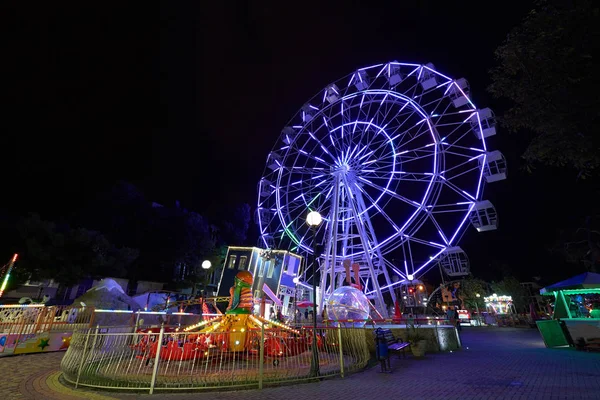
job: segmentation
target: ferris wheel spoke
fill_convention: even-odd
[[[323,192],[320,192],[313,196],[311,200],[307,201],[304,193],[296,198],[302,198],[303,202],[293,201],[290,204],[288,208],[290,213],[295,213],[301,210],[310,210],[311,207],[318,208],[324,212],[327,202],[330,197],[332,191],[333,185],[331,186],[325,195],[321,198]],[[320,202],[316,204],[315,203],[319,198]]]
[[[416,120],[420,121],[423,119],[415,116],[418,114],[415,109],[411,109],[409,115],[405,117],[401,123],[388,133],[393,142],[399,138],[403,137],[404,133],[418,125],[414,122],[416,118]],[[414,125],[410,127],[405,127],[405,124],[413,123]],[[398,131],[402,131],[403,133],[397,134]],[[408,101],[406,104],[409,105]]]
[[[321,165],[328,167],[330,166],[330,163],[319,157],[315,156],[314,156],[303,150],[298,150],[301,155],[302,153],[304,157],[311,159],[317,162]]]
[[[477,170],[477,171],[481,169],[479,168],[481,167],[475,166],[474,167],[454,175],[450,177],[444,178],[445,179],[448,181],[451,181],[466,174],[471,173]]]
[[[398,178],[402,181],[423,182],[430,182],[435,175],[432,173],[419,173],[403,171],[401,171],[396,174],[401,176]]]
[[[392,153],[393,146],[391,144],[391,139],[385,131],[387,124],[385,124],[381,127],[376,129],[377,130],[373,136],[367,141],[367,145],[371,148],[378,152],[383,148],[390,146],[389,152]]]
[[[477,164],[469,167],[468,165],[473,161],[480,157],[476,157],[444,171],[440,173],[446,180],[450,181],[459,177],[463,175],[480,169],[480,166]],[[453,172],[453,174],[449,175],[448,172]]]
[[[288,175],[295,174],[306,174],[310,175],[315,173],[316,172],[320,172],[325,170],[325,168],[321,167],[291,167],[293,168],[286,167],[282,167],[282,170],[287,172]]]
[[[409,159],[403,159],[402,161],[402,165],[405,166],[410,163],[413,163],[420,160],[433,157],[435,153],[434,152],[424,151],[423,150],[419,151],[418,149],[414,149],[410,151],[410,152],[415,154],[426,153],[424,154],[412,157]],[[409,152],[408,150],[405,154]]]
[[[293,196],[297,193],[306,193],[306,189],[302,186],[310,181],[311,186],[315,188],[327,183],[333,180],[332,176],[326,175],[319,175],[317,176],[311,177],[303,179],[298,179],[292,182],[288,182],[285,186],[285,190],[288,195],[288,197]],[[280,187],[276,190],[282,190]]]
[[[448,180],[444,180],[443,182],[456,193],[468,201],[473,201],[477,200],[474,197],[464,190],[457,186],[455,184]]]
[[[409,199],[381,186],[376,184],[371,181],[361,177],[357,178],[363,183],[388,195],[394,198],[402,201],[412,206],[419,208],[422,206],[418,203]]]
[[[444,151],[445,154],[453,155],[458,157],[462,157],[469,160],[465,162],[468,162],[474,159],[481,157],[485,154],[484,152],[474,148],[470,150],[471,154],[468,154],[451,151]],[[478,155],[473,156],[473,153],[475,153]]]
[[[469,157],[471,157],[471,155],[467,155],[460,153],[452,152],[447,149],[454,149],[467,151],[471,153],[472,154],[474,153],[478,155],[483,155],[485,151],[484,149],[480,149],[478,148],[461,146],[453,144],[448,144],[450,145],[445,146],[445,152],[448,153],[458,155],[463,155]]]
[[[449,112],[447,111],[452,107],[451,103],[445,102],[443,96],[427,103],[419,103],[423,109],[427,110],[430,115],[445,115]]]
[[[389,216],[385,213],[383,209],[377,205],[377,201],[376,201],[362,188],[358,185],[355,184],[355,186],[371,203],[376,208],[380,215],[382,215],[396,231],[397,232],[401,231],[400,230],[400,229]]]
[[[446,246],[447,246],[451,245],[448,239],[444,233],[444,231],[438,222],[435,218],[431,211],[428,211],[429,218],[433,224],[436,228],[440,237],[443,241]]]
[[[431,134],[431,131],[427,129],[422,129],[423,126],[428,126],[423,123],[423,124],[420,125],[420,128],[415,135],[411,137],[409,132],[407,131],[406,131],[401,134],[403,138],[408,135],[409,139],[407,140],[402,140],[401,144],[396,148],[399,150],[410,144],[421,137],[422,136],[426,134]],[[431,145],[435,144],[435,142],[428,144]]]

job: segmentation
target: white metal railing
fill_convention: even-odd
[[[261,387],[272,383],[296,382],[315,378],[315,363],[311,369],[312,356],[312,329],[302,328],[293,335],[289,330],[275,329],[250,329],[245,332],[213,333],[179,332],[163,327],[147,333],[116,333],[111,329],[96,327],[75,332],[69,348],[62,361],[61,366],[65,379],[76,386],[130,390],[148,390],[150,394],[157,390],[176,390],[207,389],[221,387]],[[317,329],[318,373],[321,377],[344,375],[367,365],[370,356],[363,328],[322,327]],[[240,351],[231,351],[236,346]]]

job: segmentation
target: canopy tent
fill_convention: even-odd
[[[547,347],[556,347],[568,345],[581,340],[598,337],[600,333],[600,323],[598,316],[594,314],[594,309],[590,310],[587,316],[581,313],[581,305],[570,296],[580,297],[576,295],[600,295],[600,274],[587,272],[546,287],[540,290],[540,294],[548,296],[555,295],[555,306],[552,320],[536,322]]]
[[[600,274],[596,273],[587,272],[543,288],[539,291],[541,295],[552,295],[556,297],[554,313],[554,319],[569,318],[574,318],[570,310],[571,300],[567,295],[592,294],[600,294]]]
[[[541,289],[539,294],[546,295],[553,295],[558,291],[562,291],[566,294],[600,293],[600,274],[596,273],[587,272],[554,284]]]

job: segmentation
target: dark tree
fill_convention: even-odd
[[[60,225],[50,221],[42,220],[37,214],[33,214],[19,221],[17,228],[23,241],[23,249],[18,268],[18,279],[13,283],[19,283],[18,280],[32,279],[33,280],[52,279],[67,286],[72,286],[83,278],[112,276],[121,277],[125,275],[126,269],[138,256],[138,251],[130,248],[116,247],[109,242],[101,233],[83,228],[73,228],[67,225]]]
[[[491,290],[498,295],[507,295],[512,296],[514,306],[517,312],[524,312],[528,311],[529,300],[527,291],[515,277],[508,276],[498,282],[491,282]]]
[[[597,93],[600,81],[600,32],[599,3],[593,0],[573,1],[548,0],[537,2],[535,7],[520,25],[510,32],[505,42],[495,52],[499,65],[491,71],[492,83],[488,89],[495,97],[508,99],[511,106],[501,118],[502,125],[519,134],[530,133],[531,140],[523,156],[529,165],[541,164],[575,168],[581,177],[596,174],[600,161],[600,135],[599,129],[600,97]]]
[[[136,186],[124,181],[119,181],[109,190],[101,194],[87,206],[78,218],[77,223],[83,226],[98,230],[106,234],[112,242],[118,245],[142,248],[152,221],[152,203],[148,202],[143,194]]]
[[[237,206],[231,215],[231,218],[226,219],[223,223],[223,228],[221,232],[222,238],[226,243],[233,245],[244,245],[246,241],[251,220],[251,208],[249,204],[244,203]]]
[[[489,284],[483,280],[470,276],[461,281],[460,287],[461,295],[463,299],[465,306],[474,309],[477,307],[482,311],[486,310],[485,309],[484,297],[488,295],[489,291]],[[479,293],[479,297],[477,296]]]
[[[599,226],[598,217],[594,218],[588,215],[582,222],[581,226],[576,229],[564,230],[560,230],[556,241],[550,251],[554,254],[559,255],[568,264],[574,267],[573,271],[582,272],[586,271],[595,272],[600,272],[600,230],[594,229],[594,226]]]
[[[150,279],[168,282],[173,281],[186,281],[194,278],[202,261],[214,252],[215,242],[212,237],[209,223],[200,215],[177,206],[173,207],[154,207],[151,219],[152,223],[142,250],[142,256],[139,264],[138,279]]]

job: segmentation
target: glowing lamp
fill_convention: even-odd
[[[316,211],[312,211],[308,213],[307,217],[307,221],[308,225],[312,227],[316,227],[320,225],[322,221],[322,217],[320,213]]]
[[[201,265],[203,269],[207,270],[211,268],[212,264],[209,260],[204,260]]]

